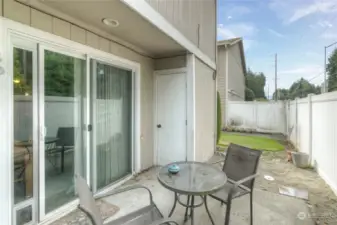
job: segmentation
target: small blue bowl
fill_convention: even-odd
[[[170,165],[168,168],[168,172],[172,174],[177,174],[178,173],[180,169],[178,165],[174,164]]]

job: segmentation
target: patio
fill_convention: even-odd
[[[254,224],[260,225],[264,224],[287,225],[307,225],[314,224],[311,219],[306,218],[305,220],[298,219],[298,214],[305,215],[309,214],[307,204],[302,200],[284,196],[268,191],[262,190],[257,187],[254,193]],[[174,197],[173,193],[161,186],[157,180],[157,174],[158,168],[152,168],[126,183],[126,185],[131,184],[141,184],[151,189],[156,203],[163,214],[167,216],[173,204]],[[147,204],[148,198],[147,193],[142,190],[134,190],[134,191],[106,198],[105,201],[120,207],[120,211],[107,220],[112,220],[136,210],[141,207]],[[237,225],[249,225],[249,195],[233,200],[231,219],[230,224]],[[220,206],[219,202],[208,197],[208,205],[216,224],[223,224],[225,215],[225,206]],[[199,225],[211,224],[203,205],[195,210],[195,222]],[[182,225],[185,211],[182,206],[178,205],[173,215],[173,217]],[[220,156],[214,156],[211,161],[219,160]],[[185,223],[190,224],[189,221]]]
[[[272,224],[291,225],[337,224],[337,198],[330,188],[319,176],[313,169],[302,169],[296,168],[293,164],[286,162],[286,151],[264,151],[261,157],[258,170],[259,175],[256,179],[254,193],[254,225]],[[157,177],[159,167],[153,167],[128,181],[123,185],[138,184],[146,186],[151,190],[156,204],[165,217],[170,213],[174,200],[174,194],[159,183]],[[128,214],[148,204],[148,194],[143,189],[137,189],[132,191],[104,198],[103,201],[117,208],[114,215],[105,221],[111,221]],[[249,225],[249,196],[247,195],[233,200],[230,221],[231,225]],[[221,206],[219,202],[211,198],[208,198],[208,207],[216,224],[224,224],[225,212],[226,205]],[[279,194],[279,186],[287,186],[307,190],[309,194],[308,201]],[[211,224],[204,206],[195,209],[195,223],[200,225]],[[173,214],[173,218],[180,224],[184,224],[184,218],[185,208],[177,203],[177,207]],[[215,162],[221,160],[222,156],[216,153],[209,162]],[[264,178],[265,175],[273,176],[274,180],[270,181]],[[280,137],[267,135],[275,140],[280,140]],[[186,224],[191,224],[189,220]],[[56,224],[65,224],[56,222]]]

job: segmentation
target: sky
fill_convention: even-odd
[[[293,82],[302,77],[319,86],[324,80],[324,47],[332,43],[337,41],[337,0],[218,0],[218,22],[217,26],[218,34],[218,40],[227,39],[237,37],[242,37],[244,45],[246,62],[248,68],[255,72],[263,72],[266,76],[265,94],[271,96],[275,89],[275,55],[277,52],[278,60],[278,88],[289,88]],[[328,57],[337,46],[337,44],[327,49]]]

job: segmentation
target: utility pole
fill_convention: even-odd
[[[277,52],[275,55],[275,99],[277,102],[278,98],[277,83]]]
[[[335,42],[329,45],[325,46],[324,47],[324,92],[327,92],[327,84],[326,69],[326,64],[327,66],[326,61],[326,56],[327,48],[328,48],[336,44],[337,44],[337,42]]]
[[[269,82],[268,84],[267,89],[267,99],[270,100],[269,86]]]

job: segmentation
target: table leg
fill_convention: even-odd
[[[168,217],[171,217],[175,209],[177,201],[178,201],[178,198],[177,193],[174,193],[175,197],[174,199],[174,203],[172,208],[170,212]]]
[[[194,195],[192,195],[191,198],[191,214],[190,212],[191,220],[191,225],[194,225]]]
[[[61,173],[65,172],[64,171],[64,157],[65,149],[63,145],[61,153]]]
[[[185,223],[188,219],[188,211],[189,207],[186,207],[184,219],[184,221]],[[189,206],[190,204],[190,195],[187,196],[187,201],[186,205]]]
[[[206,210],[207,213],[211,221],[212,225],[214,225],[215,224],[213,219],[209,211],[207,203],[207,196],[203,196],[205,197],[201,197],[203,198]]]

